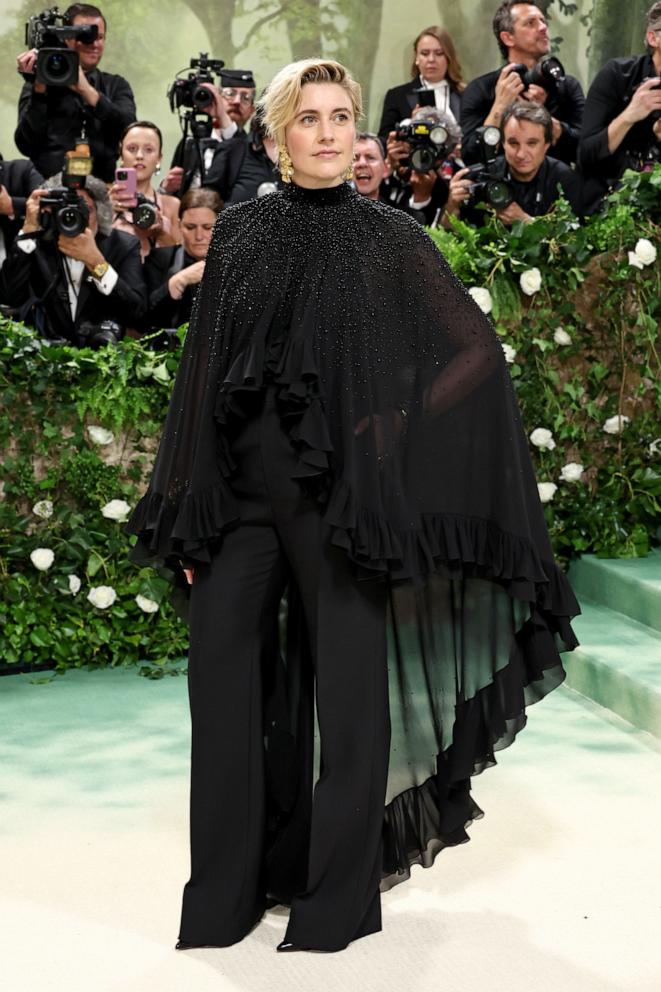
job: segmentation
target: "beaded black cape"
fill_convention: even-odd
[[[470,794],[470,777],[495,763],[494,752],[509,745],[526,722],[525,708],[555,688],[565,677],[558,652],[577,645],[569,621],[580,611],[566,579],[554,562],[519,411],[497,334],[423,230],[402,212],[366,199],[346,185],[314,191],[295,187],[225,209],[218,218],[185,344],[151,484],[128,525],[138,537],[137,556],[180,572],[178,561],[200,566],[222,547],[223,532],[240,521],[232,489],[231,431],[254,410],[255,394],[274,383],[281,418],[298,458],[297,479],[321,508],[332,541],[351,557],[357,580],[389,582],[389,666],[393,739],[384,827],[383,889],[409,876],[411,864],[430,865],[441,848],[468,840],[466,826],[482,813]],[[296,589],[290,588],[288,637],[265,713],[272,814],[269,858],[276,892],[288,889],[287,864],[309,818],[313,691],[302,637],[296,631]]]

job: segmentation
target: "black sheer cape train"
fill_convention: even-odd
[[[297,479],[321,506],[333,540],[353,561],[358,580],[390,582],[390,685],[393,738],[384,832],[383,889],[409,876],[411,864],[430,865],[441,848],[468,840],[466,826],[482,812],[470,795],[470,777],[495,763],[494,752],[509,745],[526,722],[525,708],[555,688],[565,677],[558,653],[577,645],[569,621],[580,611],[565,577],[554,563],[520,415],[498,337],[424,231],[404,213],[370,201],[346,185],[314,191],[296,187],[226,209],[218,219],[193,314],[150,487],[132,516],[128,530],[138,536],[135,557],[182,572],[177,563],[204,564],[221,545],[224,531],[238,524],[238,507],[233,495],[230,441],[237,424],[254,411],[257,392],[275,383],[279,412],[298,457]],[[265,731],[272,811],[268,858],[272,891],[286,892],[298,842],[309,817],[313,693],[305,644],[296,620],[296,589],[289,589],[289,636],[265,705]]]

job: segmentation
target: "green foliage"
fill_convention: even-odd
[[[661,259],[640,269],[630,264],[629,256],[640,238],[659,246],[661,166],[649,174],[627,173],[621,189],[610,197],[607,211],[578,226],[566,203],[560,202],[554,212],[528,225],[516,223],[510,232],[486,213],[484,226],[477,230],[455,220],[451,231],[436,230],[429,232],[465,284],[489,290],[496,329],[515,354],[510,369],[528,432],[540,426],[552,432],[555,446],[551,451],[530,445],[539,482],[552,482],[559,488],[544,508],[557,557],[563,558],[589,551],[608,558],[646,555],[659,523],[661,510],[661,385],[658,330],[661,322]],[[538,268],[542,286],[530,296],[522,293],[519,280],[524,271]],[[580,482],[562,480],[561,468],[572,461],[585,467]],[[617,415],[630,418],[621,434],[604,432],[605,421]],[[572,341],[560,344],[555,337],[559,327]]]
[[[4,496],[0,506],[0,656],[6,665],[50,666],[61,672],[73,667],[135,664],[150,679],[177,673],[186,649],[186,631],[165,598],[166,581],[149,569],[138,570],[129,560],[130,544],[120,523],[101,512],[111,500],[123,500],[133,509],[146,482],[180,354],[149,351],[148,342],[129,340],[98,352],[42,343],[25,327],[5,321],[0,324],[0,401],[6,414],[0,421],[0,450]],[[579,228],[566,205],[560,204],[554,214],[508,231],[490,217],[480,231],[457,222],[451,231],[430,232],[464,282],[490,291],[496,328],[513,353],[510,368],[528,434],[539,427],[552,431],[555,447],[543,450],[530,444],[539,481],[558,486],[545,511],[556,553],[562,559],[588,550],[604,556],[644,555],[653,540],[661,506],[661,381],[658,352],[658,329],[661,316],[661,268],[659,261],[636,268],[628,260],[640,237],[659,243],[661,167],[653,175],[629,176],[604,213]],[[91,588],[111,586],[117,599],[104,609],[88,601]],[[530,296],[521,292],[520,277],[535,267],[542,283]],[[40,572],[29,557],[39,548],[53,551],[53,564]],[[585,466],[580,481],[563,481],[560,470],[571,461]],[[604,423],[618,414],[630,418],[621,434],[605,433]],[[559,327],[571,343],[557,343]],[[71,590],[72,575],[80,581],[80,591]]]

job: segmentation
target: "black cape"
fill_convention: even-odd
[[[423,230],[402,212],[369,200],[346,185],[313,191],[296,187],[226,209],[218,219],[194,310],[150,487],[133,514],[128,530],[138,535],[138,555],[156,564],[203,563],[221,546],[223,532],[238,523],[228,440],[240,418],[250,416],[265,381],[276,382],[279,412],[298,456],[297,479],[321,505],[334,541],[353,561],[357,580],[390,581],[390,686],[393,741],[384,829],[383,889],[409,876],[411,864],[429,865],[441,848],[468,840],[465,827],[482,812],[470,795],[470,776],[495,763],[494,752],[509,745],[526,722],[525,707],[546,695],[565,678],[558,652],[577,645],[569,621],[580,610],[563,573],[555,566],[520,416],[498,336]],[[274,875],[286,875],[288,837],[302,837],[309,813],[312,694],[303,644],[290,625],[290,638],[266,707],[273,827],[270,860]],[[290,613],[295,616],[295,589],[290,589]]]

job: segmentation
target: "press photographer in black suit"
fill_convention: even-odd
[[[516,221],[528,222],[549,212],[559,197],[564,196],[578,217],[582,212],[581,182],[577,173],[564,163],[548,155],[553,135],[551,116],[545,108],[525,101],[512,103],[502,117],[502,145],[505,153],[495,159],[491,175],[503,180],[508,186],[513,199],[511,203],[496,211],[496,215],[503,224],[510,226]],[[449,216],[453,215],[480,227],[486,220],[485,212],[476,203],[474,178],[468,169],[461,169],[451,178],[448,197],[442,220],[443,227],[450,227]]]
[[[30,194],[44,182],[43,178],[30,161],[22,160],[5,161],[0,154],[0,263],[1,265],[23,223],[26,201]]]
[[[421,103],[419,89],[431,90],[434,94],[434,106],[451,115],[459,124],[461,97],[465,84],[462,78],[462,71],[451,36],[443,27],[431,26],[422,31],[413,42],[414,59],[411,69],[412,78],[410,82],[391,89],[386,93],[379,131],[379,136],[385,145],[389,135],[400,121],[411,117],[414,108]]]
[[[468,164],[479,160],[476,132],[480,126],[491,125],[500,128],[505,110],[514,100],[524,98],[531,102],[545,106],[552,118],[552,145],[554,157],[570,165],[576,161],[577,145],[583,117],[584,97],[581,85],[575,77],[568,75],[558,81],[548,80],[545,85],[530,85],[526,88],[514,66],[523,65],[529,70],[550,53],[551,45],[546,19],[538,7],[533,4],[506,0],[497,8],[493,22],[493,30],[500,49],[507,63],[504,68],[480,76],[470,82],[463,93],[461,114],[462,140],[462,157]]]
[[[278,153],[275,141],[267,136],[264,127],[256,116],[251,123],[249,141],[227,141],[217,150],[205,181],[205,187],[216,191],[226,206],[254,198],[263,184],[276,184],[280,177],[277,169]]]
[[[648,171],[661,157],[661,52],[661,2],[655,2],[646,14],[646,36],[647,54],[611,59],[598,73],[589,90],[586,103],[584,125],[579,146],[579,165],[586,182],[586,203],[589,212],[593,212],[607,192],[615,187],[626,167],[638,171]]]
[[[126,127],[137,118],[135,103],[130,85],[123,77],[101,71],[98,67],[104,51],[107,22],[98,8],[88,4],[72,4],[64,14],[72,25],[92,24],[98,27],[97,39],[88,45],[68,38],[66,45],[78,52],[80,63],[78,84],[70,87],[47,86],[31,78],[25,82],[19,98],[18,124],[15,133],[15,142],[20,151],[29,158],[44,176],[48,177],[62,170],[65,152],[73,148],[83,126],[91,148],[94,175],[109,183],[113,180],[119,140]],[[31,77],[36,61],[36,49],[20,54],[17,60],[18,71]]]
[[[37,189],[28,197],[23,230],[10,250],[0,273],[0,295],[26,323],[34,326],[42,337],[66,341],[75,345],[111,343],[123,336],[125,328],[139,320],[146,308],[146,295],[138,240],[133,236],[111,228],[111,210],[105,183],[89,175],[84,188],[78,191],[78,205],[82,202],[83,217],[88,212],[87,227],[74,237],[52,231],[52,236],[45,237],[40,217],[41,201],[53,194],[53,186],[60,177],[53,177],[46,188]],[[100,328],[107,320],[117,325],[115,330]]]
[[[201,139],[191,136],[181,139],[175,150],[169,171],[159,187],[160,192],[182,196],[190,189],[209,184],[207,180],[217,153],[233,140],[245,141],[248,137],[245,127],[254,115],[255,81],[251,70],[235,70],[223,69],[220,74],[221,89],[210,83],[201,84],[213,94],[214,101],[209,110],[212,130],[210,136]]]
[[[187,192],[182,198],[179,213],[182,245],[152,249],[145,262],[144,269],[148,295],[148,310],[142,322],[143,329],[149,330],[179,327],[189,320],[195,296],[204,273],[205,261],[216,219],[223,205],[217,193],[210,189],[198,188]]]

